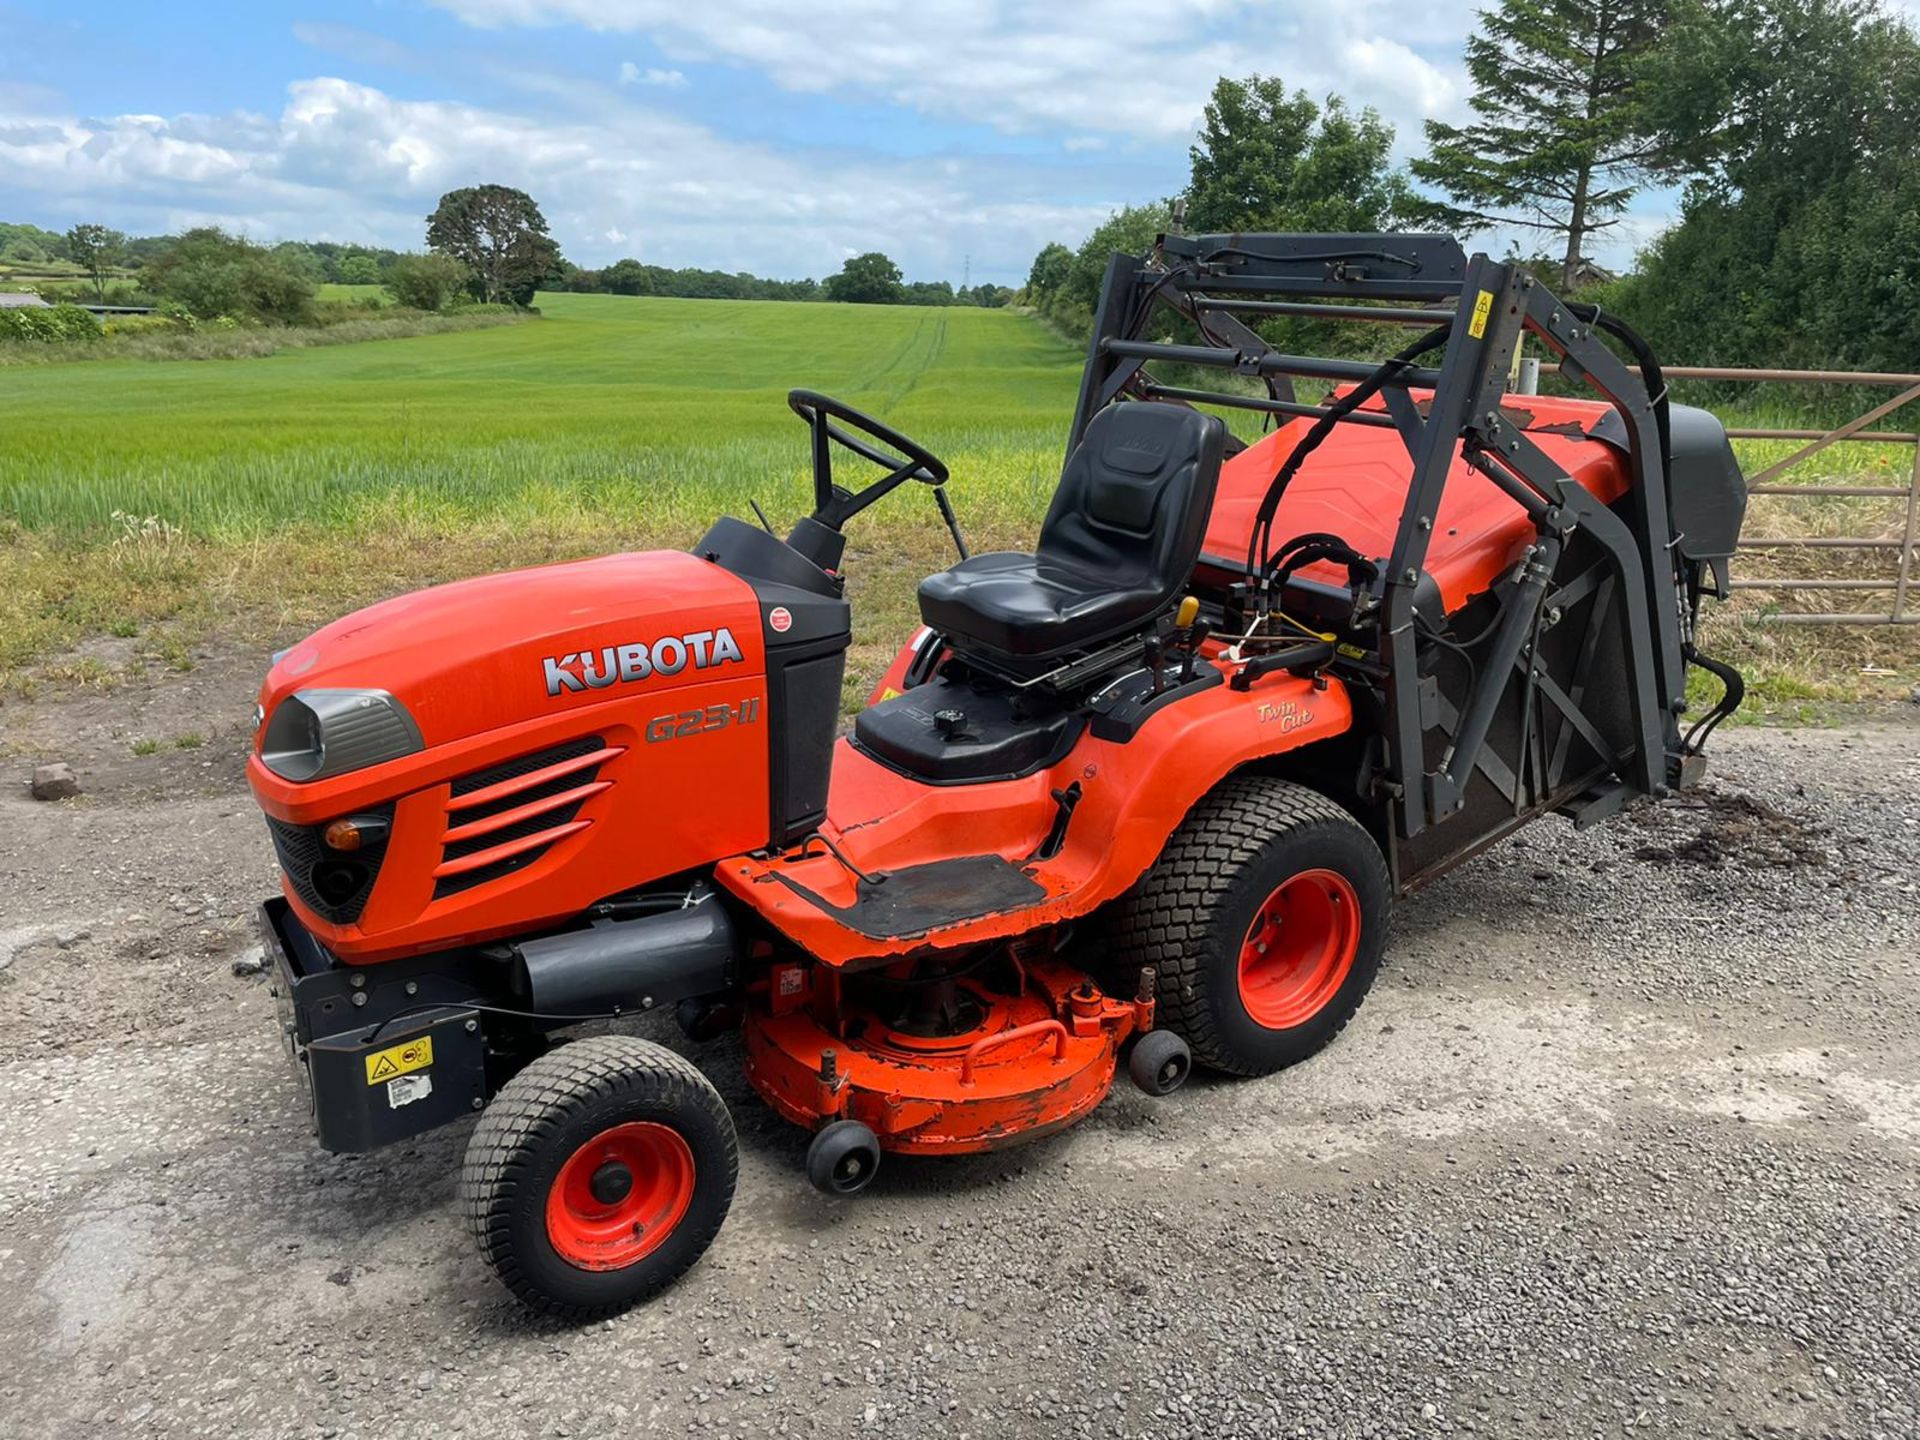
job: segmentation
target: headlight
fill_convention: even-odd
[[[293,782],[305,782],[357,770],[421,750],[424,746],[417,727],[402,705],[384,690],[303,689],[282,700],[273,711],[261,740],[260,760],[271,772]]]

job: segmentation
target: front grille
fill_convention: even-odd
[[[455,779],[451,784],[446,825],[450,833],[459,828],[604,783],[597,779],[606,747],[601,736],[587,736]],[[549,851],[552,840],[514,850],[514,845],[574,823],[588,795],[576,795],[524,817],[471,835],[443,840],[441,866],[503,850],[509,852],[480,864],[436,876],[434,898],[443,899],[524,869]],[[560,773],[524,784],[513,784],[555,766],[566,766]],[[510,788],[463,805],[460,798],[494,791],[503,786]]]
[[[300,826],[266,816],[278,862],[292,890],[301,903],[324,921],[334,924],[353,924],[360,918],[387,849],[386,841],[354,852],[340,853],[329,850],[322,840],[324,825]],[[381,817],[391,823],[394,807],[390,805],[357,813]]]

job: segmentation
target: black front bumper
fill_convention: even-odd
[[[270,965],[283,1037],[306,1085],[315,1135],[323,1149],[344,1153],[363,1152],[419,1134],[482,1108],[488,1098],[486,1031],[472,991],[433,957],[356,967],[339,963],[302,925],[284,898],[276,897],[261,905],[256,918]]]

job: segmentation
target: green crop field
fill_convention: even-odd
[[[952,465],[951,495],[978,548],[1027,545],[1055,484],[1082,355],[1029,316],[1005,311],[564,296],[542,296],[543,319],[487,329],[305,349],[245,360],[106,360],[0,368],[0,688],[103,678],[72,647],[101,632],[137,638],[143,653],[177,665],[211,633],[254,646],[281,640],[374,598],[468,574],[625,548],[687,545],[720,513],[747,515],[754,497],[782,527],[809,508],[807,435],[784,401],[793,385],[835,393],[923,440]],[[1763,706],[1786,710],[1882,690],[1915,667],[1914,636],[1719,623],[1713,642],[1757,671]],[[911,486],[852,522],[848,568],[857,607],[852,696],[914,620],[913,584],[951,554],[929,498]],[[1869,532],[1899,519],[1778,500],[1755,506],[1754,532]],[[1832,465],[1869,469],[1891,457],[1836,452],[1803,478],[1818,481]],[[1750,468],[1780,457],[1791,445],[1762,441],[1741,447]]]
[[[92,361],[0,371],[0,669],[25,666],[104,628],[164,635],[218,626],[277,634],[423,581],[622,547],[690,543],[718,513],[746,513],[752,496],[782,525],[809,508],[807,432],[784,402],[794,385],[838,395],[920,438],[953,466],[952,496],[968,528],[1002,544],[1029,536],[1056,479],[1081,356],[1034,320],[1008,311],[560,296],[541,297],[542,320],[494,329],[284,352],[264,359],[196,362]],[[912,487],[853,523],[853,568],[874,586],[871,622],[905,623],[909,572],[944,562],[931,499]]]
[[[1024,506],[1052,482],[1076,381],[1077,356],[1029,318],[1003,311],[543,296],[543,321],[486,331],[296,351],[265,359],[197,364],[106,361],[6,373],[6,437],[0,445],[0,510],[31,530],[72,533],[105,528],[114,511],[156,516],[205,539],[251,536],[291,521],[347,524],[404,510],[480,515],[585,507],[622,519],[706,516],[755,494],[776,513],[795,514],[805,495],[805,431],[785,406],[785,390],[800,384],[843,397],[922,438],[955,466],[954,494],[961,505]]]

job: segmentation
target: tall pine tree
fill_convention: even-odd
[[[1642,133],[1634,95],[1635,70],[1654,43],[1669,9],[1668,0],[1502,0],[1496,9],[1480,12],[1480,30],[1467,40],[1466,65],[1476,90],[1469,102],[1478,119],[1465,126],[1427,122],[1428,156],[1411,164],[1416,177],[1444,192],[1455,203],[1434,205],[1433,216],[1455,229],[1480,230],[1498,226],[1530,229],[1562,239],[1561,285],[1570,288],[1590,237],[1616,223],[1658,156],[1657,146]]]

